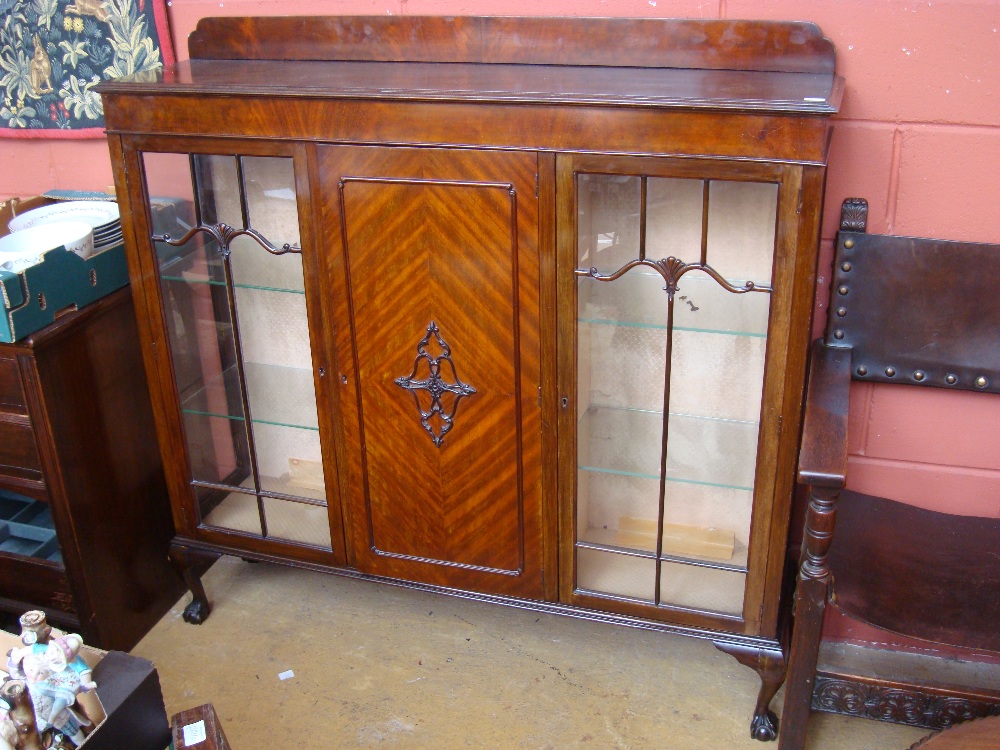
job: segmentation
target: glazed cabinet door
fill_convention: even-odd
[[[135,155],[144,176],[146,220],[135,225],[153,338],[166,354],[158,357],[156,383],[162,397],[160,442],[168,447],[172,497],[182,499],[174,517],[182,535],[289,557],[344,564],[343,539],[336,478],[327,477],[333,453],[316,395],[325,393],[322,347],[311,340],[311,330],[323,328],[307,287],[315,260],[304,216],[308,204],[305,156],[289,148],[277,154],[253,144],[219,147],[209,144],[159,142]]]
[[[754,633],[760,626],[776,480],[788,323],[796,257],[796,205],[800,175],[794,168],[684,160],[566,156],[558,160],[560,381],[561,394],[559,477],[563,520],[562,598],[572,603],[690,625]]]
[[[328,280],[334,292],[341,413],[348,470],[346,480],[353,554],[359,571],[469,590],[538,598],[543,592],[540,472],[538,213],[535,186],[537,162],[535,154],[460,150],[329,146],[317,150],[324,197],[321,208],[323,233],[330,246]]]

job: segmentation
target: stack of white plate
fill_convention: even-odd
[[[8,223],[9,231],[14,232],[43,225],[64,222],[85,222],[93,228],[94,253],[98,253],[122,243],[122,232],[118,203],[111,201],[68,201],[55,203],[29,211],[17,216]]]

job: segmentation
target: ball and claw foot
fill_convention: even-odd
[[[751,726],[751,737],[756,740],[761,741],[771,741],[776,740],[778,720],[776,715],[773,711],[767,710],[765,714],[754,716]]]
[[[210,613],[210,608],[202,602],[197,600],[192,600],[183,611],[183,619],[188,623],[197,625],[203,623]]]

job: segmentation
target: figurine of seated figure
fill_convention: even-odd
[[[82,639],[79,635],[71,634],[51,639],[47,644],[37,643],[12,650],[8,658],[8,667],[25,675],[28,688],[34,707],[38,732],[43,732],[50,727],[68,738],[76,745],[81,744],[85,737],[83,727],[91,725],[89,720],[73,707],[78,693],[90,691],[97,687],[91,679],[91,669],[79,655]]]

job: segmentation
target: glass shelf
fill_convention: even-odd
[[[753,491],[756,449],[759,426],[757,421],[740,421],[673,413],[668,415],[668,442],[666,480]],[[662,412],[591,405],[581,416],[578,426],[578,459],[581,470],[604,472],[659,479],[664,418]],[[624,435],[630,436],[627,442],[620,438]]]
[[[226,286],[225,282],[220,280],[204,279],[193,278],[190,276],[179,276],[161,275],[162,280],[168,282],[178,282],[188,284],[202,284],[211,286],[224,287]],[[234,287],[238,289],[248,289],[282,293],[304,295],[304,290],[255,285],[243,284],[235,283]]]
[[[757,421],[760,415],[766,338],[729,336],[687,331],[674,331],[671,364],[671,407],[673,411],[723,419]],[[580,409],[585,410],[593,403],[622,408],[658,411],[663,409],[664,376],[666,364],[666,332],[655,328],[596,325],[582,322],[578,324],[579,382]]]
[[[747,490],[667,481],[664,487],[664,552],[674,557],[707,561],[744,568],[750,535],[750,522],[753,493]],[[656,549],[656,529],[659,506],[659,478],[579,470],[577,484],[577,541],[607,546],[648,555]]]
[[[244,367],[254,423],[310,430],[319,430],[312,371],[250,362],[245,362]],[[206,383],[200,390],[188,396],[181,405],[184,413],[228,419],[243,422],[245,417],[241,414],[222,413],[210,406],[230,402],[238,406],[239,376],[236,366],[230,366],[219,376]],[[227,393],[236,399],[231,401],[227,397]]]
[[[300,254],[290,252],[280,256],[272,256],[251,239],[241,236],[230,244],[233,249],[234,287],[238,289],[251,289],[301,295],[305,295]],[[216,286],[224,289],[226,285],[222,257],[214,240],[205,235],[181,247],[174,247],[161,242],[156,243],[160,264],[160,277],[163,282]],[[247,256],[256,258],[256,263],[251,267],[241,263]],[[270,257],[266,259],[258,258],[262,253]]]

